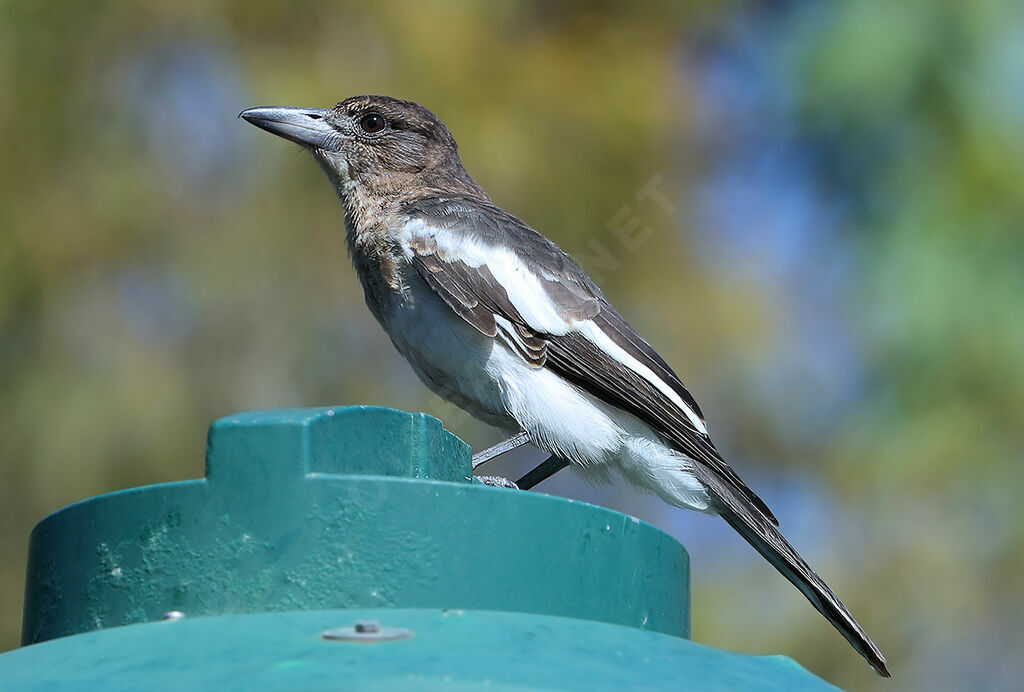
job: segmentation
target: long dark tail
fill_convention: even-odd
[[[845,606],[835,595],[824,581],[816,574],[772,523],[755,507],[732,491],[728,486],[707,477],[710,488],[719,501],[719,514],[749,543],[784,576],[801,591],[815,608],[835,627],[881,676],[890,677],[885,658]]]

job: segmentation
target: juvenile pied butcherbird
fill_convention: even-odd
[[[889,676],[884,657],[840,600],[777,530],[777,521],[765,503],[740,479],[715,449],[699,407],[670,367],[615,309],[583,270],[552,242],[497,206],[463,168],[453,136],[439,119],[419,104],[382,96],[356,96],[327,109],[280,107],[251,108],[240,114],[247,122],[307,148],[326,173],[344,206],[347,244],[370,310],[425,384],[436,394],[510,434],[510,440],[489,450],[492,454],[528,442],[568,462],[579,473],[598,483],[616,471],[632,484],[674,506],[719,515],[800,590],[881,676]]]

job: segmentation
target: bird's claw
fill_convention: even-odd
[[[475,478],[485,485],[496,487],[500,487],[514,489],[519,489],[518,485],[512,481],[506,478],[498,476],[488,476],[480,475]]]

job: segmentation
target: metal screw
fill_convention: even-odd
[[[412,636],[412,631],[404,628],[396,628],[382,627],[377,620],[357,621],[352,627],[345,627],[330,629],[323,631],[321,636],[326,640],[349,641],[371,643],[404,639]]]
[[[169,611],[163,614],[162,619],[165,620],[175,621],[185,619],[186,615],[181,611],[173,610],[174,611]]]

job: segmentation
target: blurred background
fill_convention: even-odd
[[[719,520],[676,510],[619,485],[594,490],[565,472],[539,489],[611,506],[649,521],[682,539],[693,556],[694,640],[735,651],[787,654],[834,683],[855,689],[1011,689],[1024,677],[1024,517],[1018,500],[1024,481],[1024,4],[946,1],[553,3],[529,2],[181,2],[0,2],[0,366],[0,651],[17,646],[27,533],[42,516],[80,498],[130,486],[202,476],[206,427],[216,417],[251,408],[369,403],[430,412],[477,448],[496,441],[496,433],[428,394],[369,315],[345,253],[341,208],[309,155],[236,119],[241,108],[258,105],[327,106],[351,94],[383,93],[423,102],[450,125],[468,169],[501,205],[557,241],[590,271],[616,305],[674,366],[701,404],[724,456],[773,507],[787,534],[850,607],[889,658],[894,683],[882,683],[806,601]],[[542,455],[535,450],[498,463],[491,471],[515,476]]]

